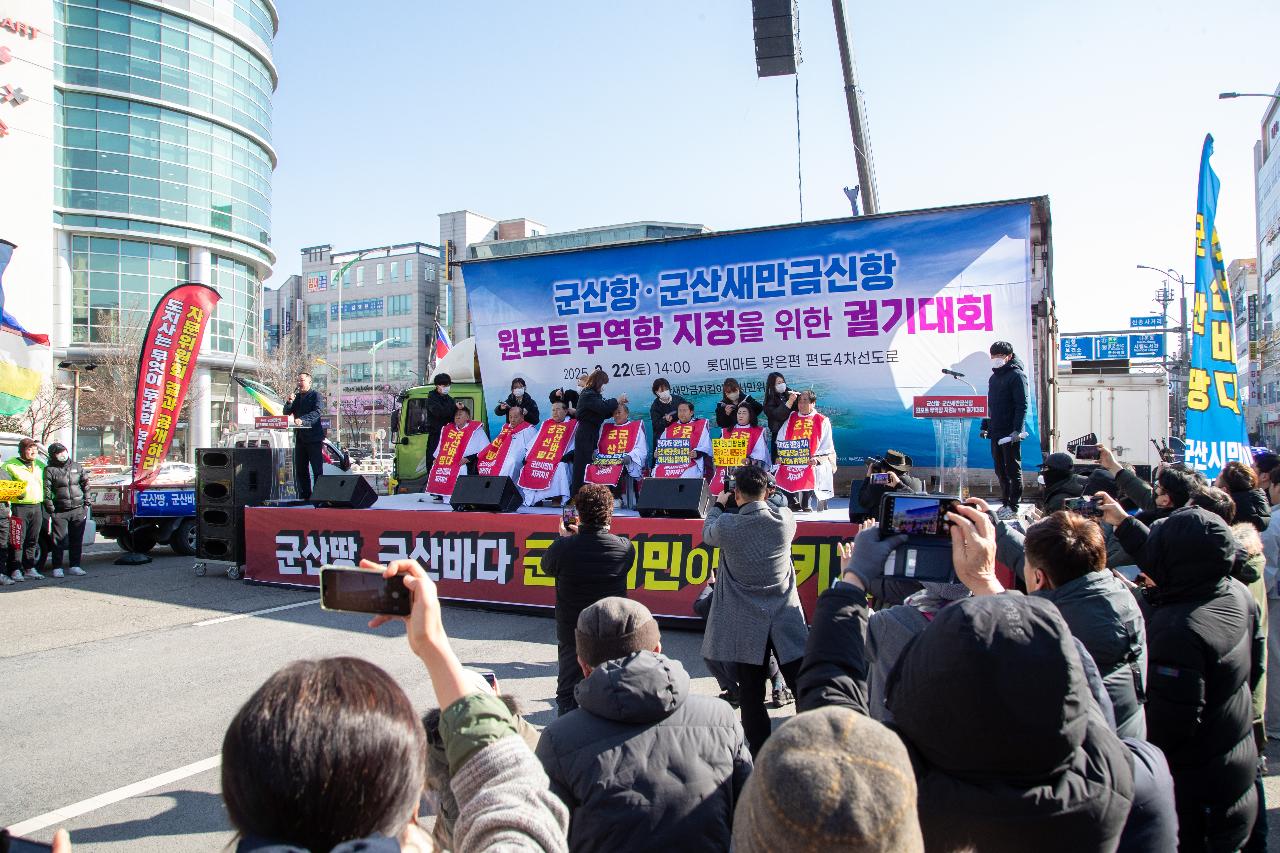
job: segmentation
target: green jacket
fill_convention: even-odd
[[[29,469],[20,458],[14,457],[0,466],[9,479],[21,481],[26,483],[26,490],[22,497],[13,500],[11,504],[18,505],[44,504],[44,474],[45,464],[37,458],[31,464]]]

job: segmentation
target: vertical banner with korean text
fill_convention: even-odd
[[[213,288],[202,284],[189,283],[174,287],[159,299],[145,333],[141,348],[135,394],[135,412],[132,474],[135,485],[146,485],[154,476],[168,453],[183,402],[187,393],[208,318],[221,297]]]
[[[1241,409],[1234,337],[1233,305],[1215,221],[1220,182],[1209,163],[1214,149],[1212,135],[1206,135],[1202,150],[1198,187],[1196,222],[1195,288],[1191,314],[1191,342],[1187,399],[1186,461],[1212,480],[1229,461],[1238,460],[1249,466],[1252,462],[1245,421]]]
[[[524,377],[530,393],[540,397],[556,387],[574,387],[577,378],[600,366],[610,374],[609,394],[629,393],[635,413],[648,408],[653,380],[663,377],[706,418],[712,414],[724,380],[732,376],[759,401],[768,374],[781,371],[790,389],[816,391],[819,410],[830,418],[839,463],[847,466],[892,447],[912,456],[919,467],[937,465],[932,424],[913,415],[915,397],[973,397],[985,394],[990,371],[989,346],[998,339],[1012,342],[1031,378],[1024,461],[1031,468],[1040,461],[1036,360],[1032,351],[1032,297],[1045,282],[1032,280],[1033,201],[1017,201],[801,224],[514,257],[463,262],[485,393],[504,399],[513,376]],[[977,463],[990,458],[986,444],[973,429],[969,457]],[[1047,244],[1047,224],[1038,224],[1040,240]],[[944,368],[966,375],[961,379],[941,374]]]

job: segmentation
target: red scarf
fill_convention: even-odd
[[[575,420],[567,418],[561,422],[549,420],[543,422],[526,459],[518,479],[519,486],[533,491],[544,491],[550,488],[557,467],[572,443],[577,425]]]
[[[641,425],[639,421],[631,421],[625,424],[607,423],[602,427],[596,453],[596,459],[587,466],[585,478],[586,482],[613,487],[617,486],[625,466],[626,458],[636,446],[640,432]]]
[[[793,412],[789,417],[786,428],[784,441],[807,441],[810,459],[815,455],[826,428],[826,417],[816,412],[809,417],[801,417],[798,412]],[[774,478],[778,488],[786,492],[812,491],[815,487],[815,479],[812,464],[780,464]]]
[[[480,426],[480,421],[470,421],[460,429],[454,424],[447,424],[442,431],[436,457],[429,476],[426,491],[432,494],[451,495],[458,477],[465,463],[465,449],[476,431]]]
[[[522,422],[518,427],[514,427],[508,422],[503,427],[498,436],[477,456],[477,471],[479,475],[492,476],[501,471],[510,452],[513,441],[515,435],[532,426],[527,422]]]
[[[739,426],[726,429],[722,431],[722,438],[728,438],[735,437],[735,433],[745,433],[748,439],[747,454],[744,464],[751,459],[751,454],[764,434],[764,427]],[[727,472],[725,468],[717,468],[710,484],[710,491],[712,495],[717,495],[724,490],[724,479]]]
[[[687,441],[691,454],[699,444],[707,422],[701,418],[692,420],[687,424],[676,421],[667,426],[661,438]],[[687,462],[679,464],[655,464],[653,476],[660,478],[681,478],[694,462]],[[655,450],[658,445],[655,441]]]

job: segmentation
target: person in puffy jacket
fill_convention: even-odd
[[[573,851],[627,851],[728,850],[735,806],[753,765],[742,731],[730,706],[716,698],[691,694],[690,678],[680,663],[661,654],[661,637],[656,621],[644,606],[629,599],[605,598],[584,610],[578,620],[576,646],[585,678],[576,690],[578,709],[553,721],[542,733],[536,751],[551,782],[551,789],[570,809],[569,845]]]
[[[89,514],[88,489],[88,476],[83,466],[71,460],[69,451],[63,444],[55,442],[49,446],[49,460],[44,471],[44,509],[51,520],[52,562],[54,578],[65,577],[62,565],[63,551],[69,552],[69,567],[66,572],[75,577],[87,574],[80,566],[84,534]]]
[[[1258,630],[1258,607],[1246,587],[1231,577],[1240,549],[1225,521],[1197,506],[1179,508],[1149,528],[1136,519],[1126,517],[1118,504],[1104,498],[1104,518],[1116,526],[1116,535],[1154,585],[1143,590],[1142,602],[1147,625],[1148,673],[1148,738],[1165,752],[1175,779],[1181,850],[1235,850],[1243,844],[1253,827],[1258,805],[1255,788],[1257,751],[1253,733],[1252,693],[1262,676],[1265,642]]]
[[[1271,509],[1266,495],[1259,487],[1259,482],[1256,472],[1250,467],[1238,461],[1231,461],[1224,466],[1214,484],[1229,493],[1236,506],[1235,522],[1251,524],[1259,532],[1264,531],[1270,523]]]
[[[1049,455],[1041,466],[1038,481],[1044,488],[1038,507],[1045,515],[1065,509],[1067,500],[1082,496],[1085,492],[1086,478],[1073,472],[1075,461],[1070,453],[1058,452]]]
[[[437,848],[417,824],[427,765],[427,735],[408,697],[391,676],[368,661],[350,657],[297,661],[276,672],[252,695],[231,721],[222,744],[221,789],[229,820],[237,833],[237,853],[341,851],[345,853],[393,853],[403,848],[430,852]],[[477,689],[454,653],[443,626],[436,587],[416,560],[396,560],[386,567],[365,560],[360,567],[381,572],[384,578],[402,575],[413,602],[410,617],[375,616],[369,627],[402,621],[410,648],[425,666],[441,710],[439,726],[458,809],[452,837],[455,851],[566,850],[567,810],[548,789],[548,778],[522,738],[510,710],[496,695]]]
[[[1028,382],[1024,365],[1016,355],[1012,344],[1006,341],[996,341],[989,349],[992,371],[988,381],[988,408],[987,429],[996,476],[1001,488],[1002,505],[1000,512],[1002,518],[1011,518],[1015,514],[1023,492],[1021,461],[1021,442],[1028,410]]]
[[[525,379],[516,376],[512,381],[510,394],[506,399],[495,406],[494,414],[499,416],[505,421],[511,408],[520,407],[524,413],[524,421],[536,426],[540,420],[540,413],[536,399],[527,392]]]
[[[1114,711],[1117,732],[1123,737],[1146,738],[1146,724],[1144,712],[1146,673],[1145,622],[1134,597],[1122,581],[1106,568],[1106,547],[1101,528],[1090,519],[1068,512],[1057,512],[1029,527],[1024,542],[1028,590],[1056,605],[1074,636],[1083,644],[1099,670]]]

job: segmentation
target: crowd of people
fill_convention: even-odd
[[[16,481],[14,494],[0,504],[0,586],[47,579],[44,573],[51,564],[53,578],[86,575],[81,565],[83,541],[90,512],[87,472],[81,464],[72,460],[68,448],[57,441],[49,445],[47,461],[40,458],[40,447],[34,439],[24,438],[19,442],[17,455],[0,466],[0,480]]]
[[[426,490],[440,500],[447,498],[459,473],[510,476],[522,492],[525,505],[565,505],[588,482],[608,486],[617,502],[633,500],[643,478],[704,479],[714,494],[722,491],[727,466],[715,466],[712,441],[716,438],[741,438],[747,443],[745,463],[770,470],[793,510],[821,510],[833,496],[836,459],[831,424],[818,410],[818,396],[812,389],[790,390],[782,373],[769,374],[762,403],[746,391],[735,378],[726,378],[714,410],[701,417],[693,403],[673,391],[667,378],[655,379],[647,422],[632,415],[629,396],[605,397],[609,374],[600,368],[582,375],[574,388],[554,388],[547,396],[550,414],[545,420],[523,377],[512,379],[510,394],[492,409],[505,422],[501,431],[491,438],[466,405],[450,396],[452,378],[438,373],[426,400],[427,460],[432,471]]]

